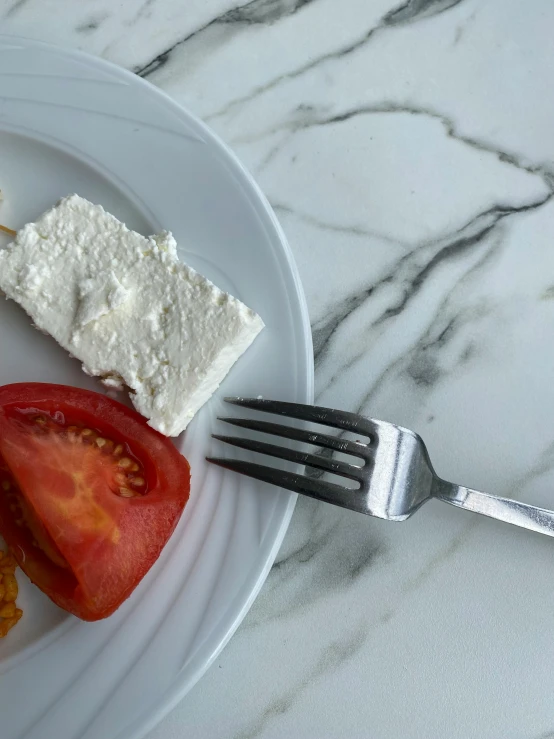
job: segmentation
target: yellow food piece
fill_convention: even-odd
[[[0,574],[14,574],[16,567],[16,563],[13,557],[9,553],[6,557],[5,555],[0,562]]]
[[[15,626],[22,616],[23,612],[17,607],[15,602],[18,595],[18,585],[15,575],[16,563],[12,556],[8,553],[0,550],[0,638],[5,637],[11,629]]]
[[[9,602],[4,605],[0,607],[0,617],[5,618],[10,618],[14,616],[16,608],[15,602]]]
[[[10,618],[4,619],[0,622],[0,638],[5,637],[9,631],[13,628],[20,619],[23,613],[21,609],[16,609],[14,616]]]
[[[3,597],[4,602],[12,602],[16,600],[18,593],[18,587],[16,579],[13,574],[3,574],[3,582],[5,589],[4,599]]]

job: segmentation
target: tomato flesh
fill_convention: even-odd
[[[0,387],[0,529],[19,564],[33,582],[57,604],[85,620],[96,620],[110,615],[130,594],[155,561],[176,526],[189,495],[190,479],[189,466],[170,441],[149,427],[140,415],[106,396],[74,388],[36,383]]]

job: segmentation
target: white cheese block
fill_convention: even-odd
[[[18,232],[15,241],[0,253],[0,289],[24,308],[38,328],[49,334],[72,355],[80,360],[86,373],[100,377],[110,387],[130,387],[132,402],[153,428],[168,436],[175,436],[182,432],[198,409],[209,399],[231,367],[249,346],[263,327],[262,318],[237,299],[222,291],[194,270],[178,260],[175,241],[169,232],[147,238],[130,230],[103,208],[73,194]]]

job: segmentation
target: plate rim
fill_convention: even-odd
[[[313,403],[315,386],[313,344],[308,307],[297,264],[283,229],[266,197],[253,176],[230,147],[199,117],[186,106],[179,103],[163,90],[124,67],[90,53],[61,44],[55,44],[23,36],[0,33],[0,43],[11,45],[20,43],[25,47],[36,47],[82,61],[124,78],[131,84],[143,89],[145,95],[153,95],[165,105],[172,109],[180,120],[184,118],[194,123],[208,140],[219,149],[240,175],[254,197],[252,202],[257,203],[267,218],[276,235],[292,280],[300,317],[299,328],[302,341],[300,347],[305,371],[300,374],[299,391],[303,397],[300,402]],[[296,504],[297,495],[289,492],[289,499],[278,529],[266,554],[261,556],[252,568],[250,577],[239,591],[247,590],[249,595],[245,598],[241,595],[241,603],[225,633],[207,657],[202,646],[193,657],[191,673],[187,680],[179,681],[178,677],[161,697],[159,704],[147,717],[139,716],[140,726],[131,724],[117,735],[117,739],[141,739],[168,715],[202,677],[233,636],[258,595],[274,562],[286,533]]]

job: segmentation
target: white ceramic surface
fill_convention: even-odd
[[[138,738],[195,683],[237,627],[264,581],[286,530],[294,505],[294,495],[272,490],[207,465],[203,457],[217,448],[209,436],[226,394],[278,396],[308,402],[314,397],[311,337],[299,279],[284,237],[267,203],[236,159],[203,125],[141,79],[94,58],[36,43],[0,37],[0,186],[5,196],[0,208],[1,222],[19,228],[65,195],[76,192],[105,207],[141,233],[150,234],[165,228],[174,232],[183,259],[257,310],[267,327],[177,443],[192,465],[191,499],[174,534],[161,557],[131,598],[108,620],[88,625],[64,614],[20,575],[23,621],[0,645],[0,736],[4,739],[85,739]],[[23,312],[13,302],[0,304],[0,376],[3,384],[16,381],[52,381],[102,390],[52,340],[35,330]]]
[[[276,211],[293,249],[306,294],[316,341],[316,400],[394,420],[423,433],[440,474],[462,483],[547,506],[554,505],[554,349],[554,58],[552,48],[554,4],[549,0],[147,0],[76,2],[67,0],[0,0],[0,29],[88,50],[143,75],[209,123],[251,170]],[[553,739],[554,589],[554,542],[436,503],[402,525],[372,520],[300,499],[276,563],[245,621],[207,673],[147,739]]]

